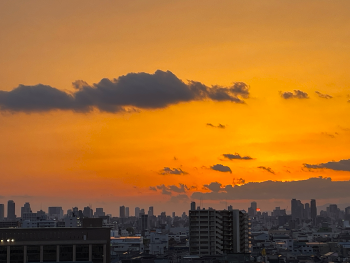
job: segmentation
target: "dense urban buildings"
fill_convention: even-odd
[[[303,201],[293,198],[291,202],[291,211],[278,206],[270,212],[260,210],[256,201],[251,202],[247,212],[236,209],[230,204],[226,210],[197,207],[195,201],[188,204],[190,209],[177,217],[174,211],[169,215],[163,211],[156,213],[152,205],[146,210],[136,206],[134,215],[127,214],[128,207],[119,206],[119,218],[105,213],[101,206],[93,211],[90,205],[82,208],[73,207],[64,214],[62,207],[49,207],[47,211],[32,211],[30,203],[26,202],[21,208],[21,217],[15,217],[14,200],[9,200],[7,210],[5,205],[0,205],[0,228],[2,235],[0,251],[0,263],[23,263],[25,255],[30,258],[29,262],[76,260],[84,260],[102,263],[103,258],[94,256],[94,252],[105,255],[104,248],[95,249],[96,239],[87,231],[86,241],[83,233],[87,229],[103,229],[109,235],[104,234],[104,244],[111,242],[111,252],[105,251],[110,257],[111,262],[132,260],[147,260],[152,263],[160,259],[164,263],[203,261],[210,263],[219,262],[273,262],[278,259],[287,262],[299,262],[304,259],[313,262],[334,260],[335,255],[344,262],[350,258],[350,206],[340,208],[337,204],[330,204],[321,209],[317,208],[315,199]],[[28,243],[27,234],[38,244]],[[66,235],[56,233],[73,233],[73,239]],[[1,212],[8,210],[8,215]]]

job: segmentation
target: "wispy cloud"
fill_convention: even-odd
[[[165,167],[161,170],[160,174],[165,175],[171,174],[176,175],[181,175],[188,174],[180,168],[173,168]]]
[[[225,125],[219,124],[216,126],[211,123],[207,123],[206,125],[214,128],[224,129],[227,127]]]
[[[350,159],[344,159],[346,160],[335,161],[331,161],[326,163],[314,164],[304,164],[304,167],[310,169],[329,169],[337,171],[350,171]]]
[[[230,160],[253,160],[253,158],[249,156],[241,156],[240,154],[236,153],[234,154],[223,154],[224,157]]]
[[[322,92],[317,91],[315,92],[320,98],[329,99],[333,98],[331,95],[325,94],[320,93]]]
[[[262,169],[270,173],[275,174],[275,173],[270,167],[260,166],[256,168]]]

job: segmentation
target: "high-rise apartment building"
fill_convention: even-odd
[[[248,214],[238,210],[216,210],[212,209],[206,210],[189,210],[189,216],[190,224],[189,228],[190,234],[190,245],[189,247],[191,255],[214,255],[240,253],[250,253],[250,223]]]
[[[3,221],[4,219],[4,204],[0,204],[0,221]]]
[[[118,217],[122,218],[125,218],[125,206],[120,206],[120,216]]]
[[[13,200],[9,200],[8,202],[7,213],[7,220],[10,221],[16,220],[15,207],[15,202]]]

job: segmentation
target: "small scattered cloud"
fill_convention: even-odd
[[[224,157],[230,160],[253,160],[253,158],[249,156],[241,156],[240,154],[236,153],[234,154],[223,154]]]
[[[326,162],[328,163],[312,164],[304,164],[304,167],[310,169],[328,169],[338,171],[350,171],[350,159],[346,159],[344,160],[336,161]]]
[[[156,187],[153,187],[151,186],[150,185],[149,190],[156,191],[157,191]]]
[[[227,127],[225,125],[221,124],[219,124],[216,126],[211,123],[207,123],[206,125],[214,128],[224,129]]]
[[[230,167],[222,165],[223,164],[217,164],[210,167],[213,170],[223,172],[228,172],[232,173],[231,169],[230,168]]]
[[[309,97],[307,93],[300,90],[295,90],[292,92],[283,92],[281,93],[281,97],[285,99],[294,99],[292,98],[301,99],[308,99]]]
[[[262,169],[270,173],[275,174],[275,173],[270,167],[260,166],[256,168]]]
[[[321,98],[328,99],[334,98],[332,96],[327,94],[323,94],[318,91],[314,92]]]
[[[161,170],[160,174],[163,175],[167,175],[171,174],[176,175],[183,175],[188,173],[184,171],[180,168],[173,168],[165,167]]]

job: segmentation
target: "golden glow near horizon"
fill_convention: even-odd
[[[144,72],[152,74],[157,70],[170,71],[186,83],[190,80],[198,81],[208,86],[215,85],[229,86],[234,82],[242,81],[249,85],[250,97],[242,104],[209,100],[184,102],[159,109],[142,109],[138,112],[124,113],[108,113],[95,110],[89,113],[58,110],[36,113],[18,113],[2,111],[0,115],[0,162],[2,181],[0,188],[2,196],[24,198],[32,196],[38,200],[45,196],[47,201],[59,203],[61,199],[68,205],[74,197],[99,202],[121,200],[135,205],[142,196],[142,202],[151,203],[161,199],[165,202],[172,196],[161,194],[161,188],[154,192],[150,187],[186,184],[190,189],[185,191],[189,198],[194,191],[208,192],[202,185],[218,182],[224,185],[233,184],[233,179],[243,178],[247,182],[304,180],[315,176],[331,177],[335,181],[349,180],[350,172],[331,169],[306,169],[303,164],[319,164],[350,159],[349,147],[350,143],[350,83],[349,70],[350,66],[349,1],[219,1],[131,1],[56,1],[30,1],[0,2],[0,75],[2,91],[10,91],[20,84],[27,85],[46,84],[69,93],[74,92],[71,82],[82,80],[90,84],[97,83],[104,78],[112,79],[133,72]],[[308,94],[308,99],[283,99],[280,93],[300,90]],[[253,157],[253,160],[228,160],[222,154],[236,154]],[[232,172],[219,172],[209,168],[217,164],[229,166]],[[165,167],[183,170],[183,174],[161,174]],[[207,123],[217,126],[221,123],[225,128],[210,127]],[[323,93],[333,98],[322,98]],[[173,197],[180,193],[172,192]]]

